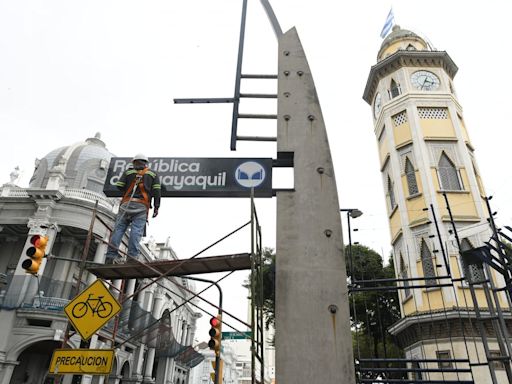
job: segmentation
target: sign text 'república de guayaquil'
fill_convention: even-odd
[[[149,168],[158,174],[162,190],[162,197],[249,197],[252,187],[256,197],[272,197],[272,159],[268,158],[149,158]],[[117,157],[111,159],[103,192],[109,197],[122,197],[122,193],[115,185],[125,170],[131,167],[131,158]]]

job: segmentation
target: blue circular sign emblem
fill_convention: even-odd
[[[238,166],[235,172],[235,178],[239,185],[246,188],[252,188],[257,187],[262,184],[265,179],[266,173],[264,167],[260,164],[256,162],[252,161],[247,161]]]

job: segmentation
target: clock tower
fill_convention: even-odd
[[[480,265],[475,265],[461,256],[460,252],[482,246],[491,237],[483,185],[474,152],[475,148],[467,131],[462,107],[459,103],[453,81],[458,69],[447,52],[435,50],[428,41],[410,31],[394,26],[393,31],[384,39],[377,57],[377,62],[370,71],[363,98],[371,106],[380,162],[379,166],[385,191],[395,269],[400,288],[398,292],[402,319],[389,329],[403,348],[408,367],[417,369],[409,373],[410,379],[449,380],[472,380],[476,383],[506,382],[509,373],[502,363],[499,370],[492,357],[506,355],[506,347],[489,320],[477,319],[475,308],[488,315],[492,311],[488,304],[488,294],[482,285],[475,284],[471,290],[469,282],[484,281],[489,274],[495,286],[504,286],[503,276]],[[495,297],[506,311],[510,313],[505,293],[497,292]],[[454,237],[451,218],[457,230],[459,242]],[[487,359],[494,365],[475,365]],[[442,364],[447,372],[441,372]]]

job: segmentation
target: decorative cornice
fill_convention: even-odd
[[[395,71],[403,67],[440,67],[444,69],[451,79],[457,74],[458,68],[448,54],[444,51],[413,51],[399,50],[378,63],[371,68],[363,95],[363,99],[370,105],[373,99],[374,94],[380,80]]]

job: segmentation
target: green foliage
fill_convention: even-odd
[[[350,294],[350,313],[353,336],[354,354],[356,358],[403,357],[403,353],[391,334],[386,330],[401,318],[397,290],[370,290],[368,291],[355,291]],[[392,282],[382,281],[382,279],[395,279],[395,274],[393,258],[389,258],[388,264],[384,267],[382,257],[377,253],[364,245],[354,245],[350,248],[345,246],[345,253],[347,264],[347,275],[351,277],[351,282],[354,287],[373,287],[377,288],[396,285]],[[351,274],[350,265],[352,259],[353,267]],[[367,282],[357,283],[363,280]]]

